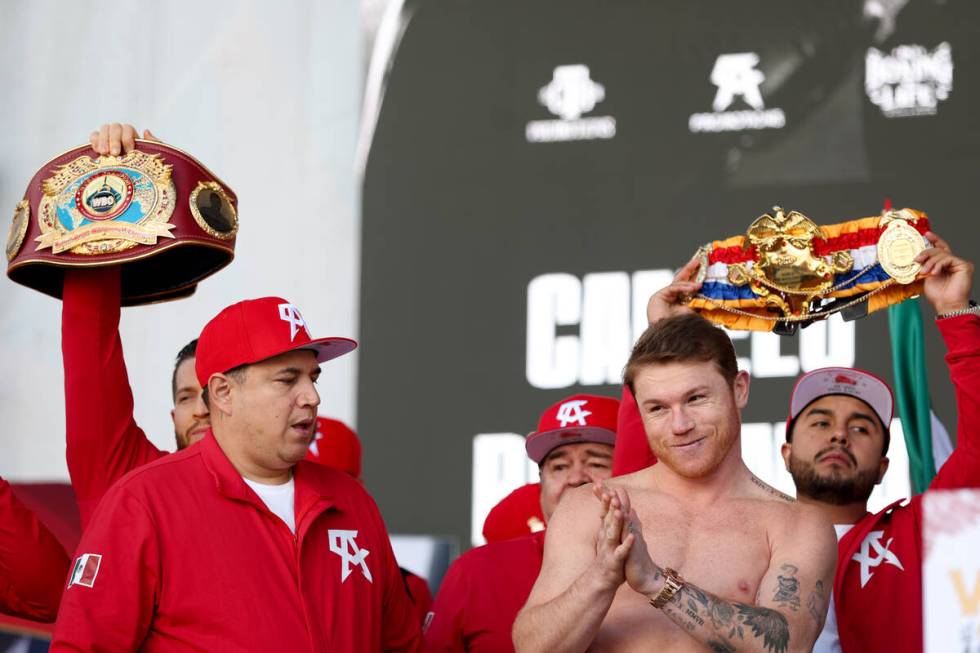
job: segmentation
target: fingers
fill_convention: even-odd
[[[921,253],[916,259],[921,265],[919,274],[925,276],[938,275],[954,266],[960,260],[946,250],[937,247]]]
[[[945,251],[951,254],[951,249],[948,243],[932,231],[927,231],[924,236],[934,247]]]
[[[90,133],[90,144],[93,150],[98,152],[99,140],[99,136],[100,132],[97,130]]]
[[[683,281],[691,281],[695,278],[700,267],[700,261],[699,259],[695,254],[683,267],[678,270],[673,279],[674,282]]]
[[[93,147],[98,154],[103,155],[109,155],[109,124],[103,124],[98,131]],[[93,136],[96,134],[94,131]]]
[[[122,136],[122,125],[119,123],[112,123],[109,127],[109,153],[114,156],[118,156],[121,152],[122,146],[121,140]]]
[[[124,152],[129,152],[136,148],[136,138],[138,137],[138,133],[132,125],[128,124],[122,126],[121,135],[121,143]]]
[[[145,129],[143,135],[144,140],[148,140],[156,142],[162,142],[162,140],[156,136],[148,129]]]

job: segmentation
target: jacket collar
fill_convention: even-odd
[[[198,445],[204,465],[212,476],[219,493],[233,500],[247,502],[267,511],[267,507],[245,482],[242,476],[234,467],[218,443],[210,428]],[[336,487],[330,481],[330,475],[321,473],[318,464],[302,461],[294,467],[294,501],[297,518],[315,504],[320,503],[319,512],[335,505],[331,498],[336,494]]]

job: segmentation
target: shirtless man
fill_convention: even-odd
[[[516,651],[761,651],[779,653],[810,651],[824,622],[836,558],[836,539],[832,527],[814,508],[798,504],[756,478],[743,463],[740,452],[740,411],[749,397],[749,375],[738,370],[734,349],[726,334],[697,315],[678,315],[651,326],[634,347],[623,378],[637,400],[650,446],[660,462],[641,471],[568,493],[549,524],[542,571],[513,630]]]

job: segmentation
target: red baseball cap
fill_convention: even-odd
[[[540,500],[540,483],[531,483],[520,487],[513,491],[492,508],[486,517],[482,533],[488,543],[510,539],[545,529],[545,523]]]
[[[809,372],[798,378],[791,396],[789,417],[786,425],[788,438],[793,421],[812,402],[826,395],[847,395],[863,401],[874,411],[881,421],[887,434],[892,419],[894,402],[891,390],[887,384],[877,376],[859,369],[842,367],[826,367]]]
[[[318,416],[316,433],[307,453],[306,459],[346,473],[357,479],[361,479],[362,467],[362,449],[360,441],[355,432],[345,424],[339,420]]]
[[[205,326],[198,340],[195,369],[200,384],[205,388],[212,375],[225,372],[241,365],[256,363],[293,350],[308,349],[314,351],[318,362],[324,362],[352,351],[357,345],[355,340],[339,337],[312,339],[307,326],[297,307],[283,298],[265,297],[257,299],[241,301],[224,309]]]
[[[526,448],[528,455],[534,462],[539,463],[555,448],[562,445],[581,442],[594,442],[614,446],[616,441],[616,427],[619,402],[616,398],[584,394],[579,394],[562,400],[548,408],[539,420],[538,429],[527,437]]]

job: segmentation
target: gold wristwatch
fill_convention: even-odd
[[[665,578],[665,582],[664,586],[656,598],[650,601],[651,605],[659,610],[682,588],[684,581],[675,570],[665,567],[662,571]]]

